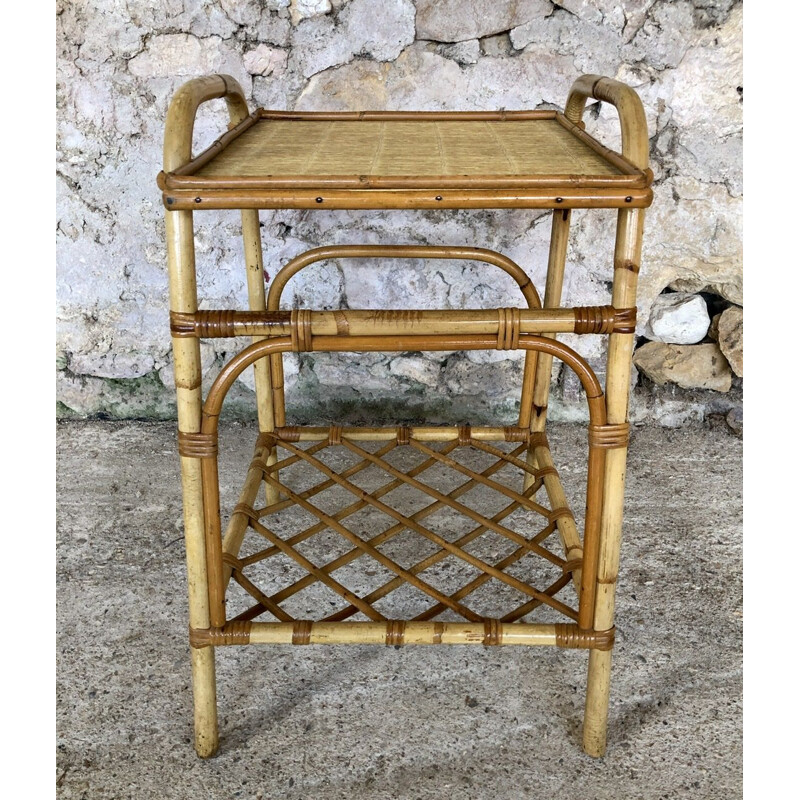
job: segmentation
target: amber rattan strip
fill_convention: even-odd
[[[460,545],[449,542],[419,524],[413,517],[421,518],[422,514],[408,516],[401,514],[371,495],[364,492],[311,455],[285,441],[282,446],[358,497],[360,502],[345,509],[346,513],[363,503],[372,506],[398,521],[397,529],[407,528],[416,532],[438,545],[445,555],[452,554],[521,592],[560,611],[570,618],[576,618],[575,611],[546,593],[542,592],[506,574],[502,570],[464,551]],[[321,523],[340,533],[364,553],[371,556],[395,573],[400,583],[407,581],[435,599],[437,603],[452,609],[468,619],[476,619],[476,615],[453,598],[442,594],[414,576],[416,569],[406,570],[375,549],[371,541],[364,541],[347,529],[334,517],[323,512],[280,483],[265,471],[265,480],[279,492],[317,517]],[[441,505],[449,506],[463,515],[480,523],[480,528],[492,530],[517,543],[522,553],[535,553],[562,568],[566,562],[538,545],[535,537],[530,541],[507,528],[419,482],[346,439],[341,443],[363,459],[371,461],[398,480],[431,496]],[[358,555],[351,552],[311,574],[318,579],[331,567],[337,568]],[[266,537],[287,555],[292,556],[292,546],[285,542],[279,545],[274,534]],[[515,495],[513,507],[524,506],[531,502],[521,495]],[[268,530],[254,520],[253,526],[256,531],[263,534]],[[550,516],[548,510],[533,503],[537,512]],[[272,599],[277,602],[294,592],[294,588],[280,597],[276,595]],[[469,471],[468,475],[473,483],[482,483],[475,479],[476,473]],[[363,604],[352,602],[352,606],[363,611]],[[341,588],[327,584],[341,595]],[[371,596],[363,599],[368,603],[374,602]],[[293,540],[306,536],[304,531]],[[553,593],[561,587],[549,588]],[[385,538],[394,533],[391,528]],[[431,513],[427,507],[422,512]],[[393,586],[383,591],[392,591]],[[476,537],[481,531],[472,533]]]
[[[268,598],[235,570],[233,578],[258,602],[235,619],[242,621],[252,619],[319,580],[314,572]],[[497,450],[501,457],[479,475],[471,471],[465,473],[470,479],[449,493],[451,500],[477,485],[487,485],[497,492],[497,483],[484,483],[493,472],[514,461],[524,465],[517,457],[524,451],[524,444],[510,453]],[[463,613],[460,601],[494,576],[484,572],[450,596],[445,596],[414,619],[428,619],[449,608]],[[503,617],[504,622],[518,619],[545,602],[541,596],[552,597],[569,583],[567,562],[550,555],[550,561],[561,565],[562,574],[542,592]],[[321,521],[285,540],[290,547],[329,527],[331,518],[338,522],[369,504],[363,497],[330,517],[312,511]],[[492,567],[501,571],[530,553],[533,545],[537,545],[556,530],[551,518],[546,527]],[[448,452],[459,445],[459,441],[450,441],[440,453],[424,445],[420,453],[429,457],[409,471],[409,476],[419,475],[435,463],[450,466]],[[529,495],[535,493],[542,485],[541,473],[522,495],[515,496],[512,502],[495,514],[491,521],[498,522],[516,509],[525,506]],[[372,553],[357,543],[355,548],[317,569],[329,574],[355,559]],[[398,445],[396,438],[386,443],[375,455],[363,451],[363,458],[341,474],[351,476],[363,469],[366,463],[374,463]],[[408,582],[406,576],[396,570],[396,577],[361,599],[370,605]],[[415,575],[452,554],[451,550],[441,547],[438,551],[407,569],[408,574]],[[235,560],[238,570],[281,552],[288,554],[288,549],[274,546],[246,558]],[[409,526],[401,521],[368,540],[365,544],[376,547]],[[332,445],[342,434],[336,425],[328,430],[328,438],[307,449],[310,454]],[[456,548],[463,547],[491,528],[486,525],[480,525],[454,542]],[[363,609],[362,604],[353,604],[326,617],[326,621],[341,621]],[[447,504],[437,499],[408,518],[415,522]],[[261,468],[264,473],[273,473],[298,457],[294,447],[289,446],[290,457]],[[371,493],[371,497],[376,499],[406,482],[400,476]],[[335,482],[330,477],[302,493],[304,497],[312,497]],[[271,512],[272,506],[260,510],[245,510],[250,520]],[[297,502],[299,495],[291,496],[278,504],[284,507]],[[469,429],[467,425],[462,430],[462,447],[469,439]],[[536,512],[548,517],[553,513],[537,505]],[[466,619],[482,619],[467,610]],[[262,525],[256,523],[252,528],[263,535]],[[272,440],[270,434],[261,436],[262,443]],[[276,480],[275,484],[277,491],[287,494]],[[353,444],[352,450],[362,456],[362,450]],[[575,618],[575,613],[569,608],[569,618]],[[416,447],[417,442],[411,438],[410,443]],[[512,496],[517,494],[503,486]],[[381,470],[389,465],[381,463]],[[352,443],[342,442],[345,447]]]

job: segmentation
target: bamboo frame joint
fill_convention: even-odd
[[[212,433],[185,432],[178,430],[178,452],[182,457],[203,459],[216,457],[218,450],[217,435]]]
[[[250,640],[251,625],[250,621],[231,621],[220,627],[214,627],[203,629],[189,628],[189,636],[190,646],[196,649],[201,649],[205,647],[210,647],[249,644]]]
[[[599,425],[589,425],[589,446],[604,449],[609,449],[624,448],[628,446],[630,435],[630,423],[626,423]]]
[[[584,630],[573,624],[555,623],[556,645],[566,649],[590,649],[608,651],[613,648],[615,637],[615,627],[602,631]]]

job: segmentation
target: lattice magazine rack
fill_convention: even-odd
[[[583,741],[585,752],[599,757],[605,749],[628,432],[627,414],[643,216],[652,199],[646,122],[640,100],[631,88],[608,78],[585,75],[572,85],[564,110],[480,112],[249,112],[240,86],[227,75],[192,79],[178,90],[168,110],[160,187],[164,200],[189,589],[189,617],[197,754],[208,758],[218,749],[215,649],[249,644],[546,645],[590,650]],[[514,426],[416,426],[370,427],[286,425],[282,354],[289,351],[412,352],[476,349],[525,350],[519,417]],[[554,209],[544,301],[523,269],[499,252],[469,246],[341,245],[314,248],[289,261],[265,289],[258,209]],[[281,294],[289,279],[308,266],[330,258],[468,259],[508,274],[519,286],[523,307],[476,310],[281,310]],[[241,209],[249,310],[198,310],[193,227],[195,211]],[[586,502],[582,532],[575,521],[548,446],[545,425],[553,357],[575,372],[585,392],[589,415]],[[572,209],[617,209],[611,304],[591,307],[560,307]],[[253,366],[260,431],[238,503],[221,515],[218,470],[218,420],[226,394],[242,371]],[[585,132],[582,117],[588,97],[615,105],[621,125],[621,153],[609,150]],[[198,106],[217,97],[226,99],[230,129],[196,158],[192,152],[192,134]],[[224,366],[204,395],[201,383],[200,338],[249,337],[253,340]],[[606,391],[584,358],[555,338],[558,333],[607,335]]]

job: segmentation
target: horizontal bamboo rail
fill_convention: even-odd
[[[568,648],[608,650],[613,644],[614,630],[602,631],[582,630],[570,623],[543,624],[521,623],[502,623],[495,619],[487,619],[481,622],[439,622],[390,620],[385,622],[314,622],[303,620],[282,623],[234,622],[217,629],[190,630],[190,642],[195,649],[210,646],[254,644],[352,644],[397,646],[409,645],[464,644],[491,646],[514,645],[542,646],[553,645]]]
[[[524,209],[599,208],[645,208],[652,204],[653,194],[651,188],[583,188],[566,185],[556,191],[549,189],[487,189],[481,188],[459,189],[437,188],[425,189],[297,189],[293,191],[286,189],[167,189],[163,195],[164,206],[169,210],[279,209],[306,209],[321,208],[344,209],[430,209],[439,208],[454,209],[515,208]]]
[[[397,427],[340,427],[338,433],[340,438],[355,441],[387,441],[413,438],[418,441],[442,442],[457,441],[465,435],[464,427],[468,428],[468,439],[480,441],[514,441],[527,442],[531,433],[527,429],[513,426],[500,427],[478,426],[471,427],[467,426],[454,427],[444,426],[401,426]],[[295,442],[329,440],[331,428],[319,426],[289,426],[277,428],[274,432],[275,439]]]
[[[636,325],[636,308],[616,309],[610,305],[556,309],[522,308],[483,310],[360,310],[310,311],[308,316],[311,336],[351,335],[356,336],[388,335],[497,334],[508,324],[504,316],[507,312],[517,334],[568,333],[588,334],[633,333]],[[172,313],[170,319],[172,336],[193,336],[204,338],[220,338],[242,336],[291,336],[294,315],[288,311],[267,311],[204,310],[189,314]]]

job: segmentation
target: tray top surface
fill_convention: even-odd
[[[470,120],[360,120],[260,119],[194,174],[201,178],[250,178],[360,176],[397,178],[450,176],[510,178],[516,176],[563,175],[576,176],[624,176],[618,168],[574,135],[555,119]]]

